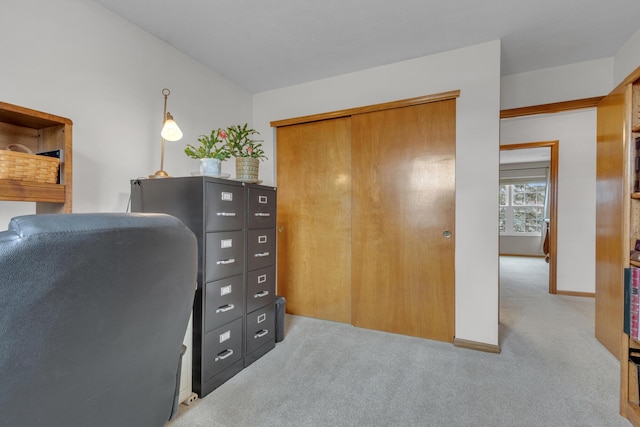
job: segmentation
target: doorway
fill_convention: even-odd
[[[557,294],[557,214],[557,195],[558,173],[558,151],[559,141],[544,141],[542,142],[535,142],[505,145],[500,147],[501,154],[508,151],[510,154],[519,153],[525,153],[524,149],[530,152],[548,151],[549,166],[549,170],[547,186],[548,198],[548,233],[544,228],[542,232],[547,234],[545,246],[548,253],[549,279],[548,292],[551,294]]]

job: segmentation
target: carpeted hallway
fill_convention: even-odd
[[[501,263],[500,355],[458,348],[450,344],[356,328],[349,325],[288,315],[285,340],[269,353],[209,395],[188,407],[181,405],[180,415],[166,427],[340,426],[629,426],[628,422],[618,414],[619,362],[593,338],[594,299],[548,295],[546,265],[542,259],[503,257]]]

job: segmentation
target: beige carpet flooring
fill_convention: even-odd
[[[588,298],[548,295],[546,264],[540,259],[505,257],[501,261],[500,355],[458,348],[450,344],[362,329],[339,323],[288,315],[285,339],[270,352],[209,395],[189,407],[181,405],[180,414],[167,427],[368,426],[628,426],[628,422],[618,414],[619,362],[594,339],[594,299]]]

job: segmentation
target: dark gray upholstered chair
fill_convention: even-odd
[[[197,266],[196,236],[175,217],[157,214],[52,214],[17,217],[11,220],[8,230],[0,232],[0,425],[20,427],[35,426],[67,427],[124,426],[163,426],[175,411],[183,340],[192,307],[196,284]]]

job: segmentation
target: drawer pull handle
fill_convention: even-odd
[[[253,214],[255,215],[253,216],[260,217],[270,217],[270,213],[257,212]]]
[[[235,259],[228,259],[226,260],[220,260],[215,263],[218,265],[226,265],[235,263]]]
[[[217,216],[226,217],[235,217],[236,215],[236,213],[234,212],[217,212],[216,214]]]
[[[269,295],[269,291],[268,291],[265,290],[258,293],[254,294],[254,298],[261,298],[266,296]]]
[[[218,356],[213,360],[216,362],[220,360],[223,360],[227,358],[233,354],[233,350],[231,349],[227,349],[222,352],[218,354]]]
[[[216,308],[216,313],[223,313],[234,309],[234,304],[227,304],[227,305],[220,307],[217,310]]]
[[[254,257],[266,257],[270,255],[270,253],[268,252],[261,252],[263,253],[258,253],[254,254]]]
[[[259,331],[254,335],[254,339],[261,338],[267,335],[268,334],[268,330],[264,329],[260,331]]]

